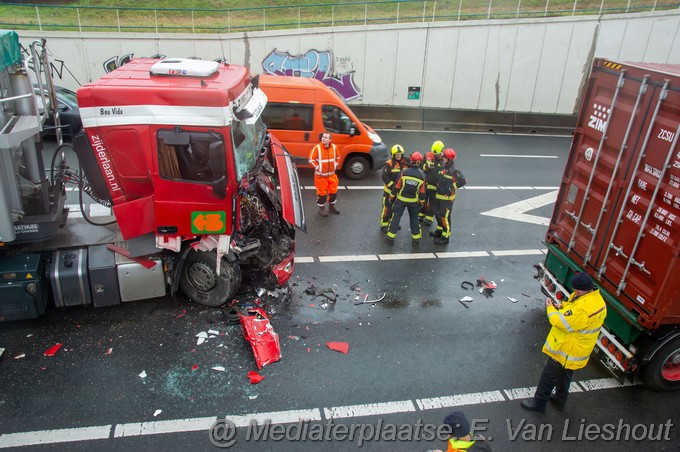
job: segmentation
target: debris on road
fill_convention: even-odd
[[[346,342],[326,342],[327,347],[331,350],[339,352],[344,354],[348,354],[349,348],[349,344]]]
[[[216,367],[212,367],[211,370],[213,370],[223,372],[226,370],[223,366],[214,366]]]
[[[156,417],[162,413],[162,410],[159,409],[155,411],[153,415],[155,417]]]
[[[147,377],[147,373],[144,371],[142,371],[139,375],[139,377],[143,379]]]
[[[264,376],[260,375],[259,373],[254,371],[250,371],[247,376],[250,380],[250,384],[256,384],[260,382],[264,379]]]
[[[0,348],[0,357],[4,354],[5,348]]]
[[[113,350],[113,348],[108,348],[106,352],[103,354],[107,355],[111,355]]]
[[[187,313],[186,309],[182,309],[182,311],[174,317],[177,319],[181,318],[182,317]]]
[[[239,313],[243,334],[245,339],[250,342],[258,369],[260,369],[266,365],[280,360],[281,354],[278,334],[274,332],[267,315],[262,308],[247,308],[245,314]]]
[[[57,343],[44,351],[44,356],[48,356],[49,357],[54,356],[57,352],[62,346],[64,344],[60,343]]]
[[[204,331],[202,331],[194,336],[198,338],[197,343],[197,345],[200,345],[205,342],[205,341],[208,337],[208,334]]]
[[[518,300],[512,297],[509,297],[508,295],[507,299],[513,303],[516,303]]]
[[[492,297],[494,290],[498,287],[494,281],[489,281],[482,275],[477,281],[477,287],[480,287],[479,292],[486,297]]]
[[[460,304],[461,304],[467,309],[469,309],[469,307],[467,304],[472,302],[473,300],[473,298],[468,296],[462,297],[464,298],[459,299]]]
[[[472,282],[468,281],[462,281],[460,287],[465,290],[469,290],[474,289],[475,285]]]
[[[25,358],[26,354],[25,353],[21,353],[23,354],[20,354],[14,357],[15,360],[16,358],[16,360]]]
[[[383,301],[386,296],[386,293],[382,293],[384,294],[380,297],[376,299],[370,300],[368,300],[368,294],[365,294],[364,299],[364,300],[357,303],[354,303],[355,305],[376,303]],[[358,296],[355,300],[359,298]]]

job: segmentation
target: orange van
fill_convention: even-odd
[[[299,166],[309,167],[308,156],[313,146],[320,142],[321,134],[327,131],[331,133],[340,153],[340,167],[348,179],[362,179],[372,170],[379,170],[389,157],[387,148],[377,133],[369,126],[360,121],[340,96],[318,80],[310,78],[267,75],[263,74],[258,77],[258,85],[269,98],[263,114],[263,119],[266,125],[283,144],[292,155]]]

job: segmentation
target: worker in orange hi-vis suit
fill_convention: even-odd
[[[332,137],[330,133],[326,132],[322,134],[321,142],[315,146],[310,153],[309,158],[309,163],[315,168],[314,177],[314,181],[317,193],[317,204],[320,214],[325,217],[328,215],[325,207],[328,199],[330,213],[339,214],[340,212],[335,205],[337,200],[338,178],[335,172],[339,165],[338,163],[339,155],[336,145],[331,143]]]

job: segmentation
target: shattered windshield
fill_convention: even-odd
[[[237,179],[239,180],[249,171],[254,167],[256,158],[266,136],[266,130],[260,117],[254,123],[248,124],[244,121],[234,121],[232,124],[232,138],[236,168]]]

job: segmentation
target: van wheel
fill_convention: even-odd
[[[676,390],[680,389],[680,337],[677,337],[658,350],[646,366],[644,370],[644,375],[645,383],[652,389],[658,391],[663,391]]]
[[[229,263],[226,259],[222,259],[221,264],[220,275],[216,271],[216,252],[203,252],[193,250],[188,254],[180,275],[179,288],[188,298],[200,304],[211,307],[216,307],[225,303],[236,293],[241,281],[240,266]]]
[[[364,157],[360,156],[351,156],[344,164],[344,173],[349,179],[356,180],[362,179],[366,177],[368,173],[369,169],[369,164],[368,160]]]

